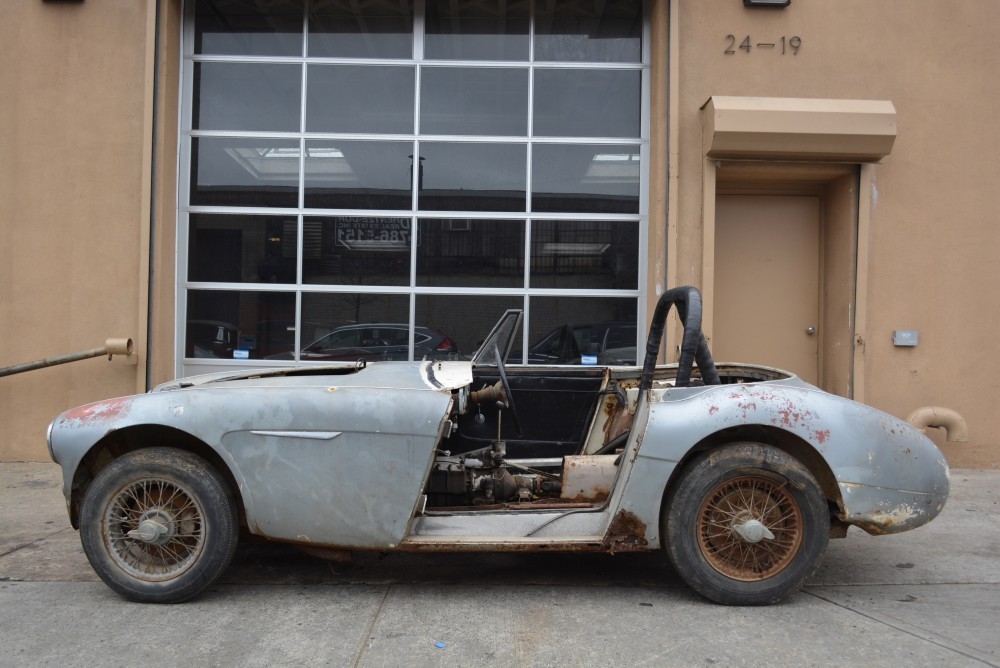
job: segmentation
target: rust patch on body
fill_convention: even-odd
[[[827,439],[829,438],[831,433],[829,429],[823,430],[818,430],[814,432],[816,439],[819,444],[824,444]]]
[[[804,424],[807,420],[811,420],[815,415],[808,409],[804,410],[800,409],[790,400],[785,399],[785,407],[777,411],[780,417],[779,421],[781,425],[790,428],[794,426],[802,426],[808,428],[809,424]]]
[[[75,423],[79,426],[86,426],[104,424],[115,421],[128,410],[132,402],[130,396],[97,402],[72,409],[65,414],[63,423]]]
[[[565,498],[561,498],[560,501],[572,503],[581,503],[587,505],[594,503],[599,503],[608,499],[612,490],[602,486],[597,486],[589,493],[579,493],[572,497]]]
[[[628,411],[626,406],[622,406],[616,401],[609,400],[605,404],[603,409],[606,417],[603,427],[604,435],[604,444],[606,444],[632,428],[633,417]]]
[[[729,398],[734,399],[744,421],[750,419],[751,415],[761,410],[771,412],[771,424],[788,429],[799,429],[815,435],[818,441],[822,444],[829,436],[829,430],[815,430],[812,425],[819,416],[811,409],[805,408],[792,398],[783,393],[779,393],[767,388],[758,388],[749,387],[729,393]]]
[[[602,544],[609,553],[646,551],[648,544],[646,537],[646,526],[633,512],[622,510],[617,513],[608,529]]]

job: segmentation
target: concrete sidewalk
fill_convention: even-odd
[[[172,606],[127,604],[97,580],[81,550],[77,533],[68,526],[57,467],[50,464],[0,464],[0,665],[126,666],[156,664],[269,666],[274,665],[503,665],[884,665],[1000,666],[1000,471],[952,470],[952,496],[942,515],[928,526],[903,535],[874,538],[853,529],[846,539],[832,541],[822,567],[804,591],[770,608],[728,608],[707,603],[685,587],[657,555],[360,555],[348,566],[308,558],[283,545],[245,544],[221,583],[193,602]]]

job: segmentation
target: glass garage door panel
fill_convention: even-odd
[[[269,216],[241,214],[191,214],[189,221],[188,242],[188,280],[195,282],[254,283],[272,283],[295,284],[298,253],[297,252],[297,215]]]
[[[190,201],[192,205],[262,207],[296,207],[298,202],[298,188],[300,153],[298,140],[254,138],[197,137],[191,139],[191,184]]]
[[[641,59],[641,48],[643,9],[641,0],[611,0],[607,2],[597,3],[581,0],[549,0],[537,4],[535,27],[535,61],[548,61],[639,63]]]
[[[486,287],[524,287],[524,261],[525,225],[524,221],[464,219],[445,219],[441,220],[422,220],[418,221],[417,286]]]
[[[528,362],[534,364],[635,365],[637,352],[636,303],[635,299],[567,297],[533,297],[530,301],[530,314]]]
[[[562,137],[611,137],[632,138],[640,136],[641,73],[634,70],[540,69],[535,71],[534,122],[535,136]]]
[[[413,2],[409,0],[395,0],[391,3],[380,0],[312,0],[309,4],[309,57],[357,58],[409,58],[412,54]]]
[[[523,144],[421,142],[420,149],[419,209],[425,211],[525,211],[526,203],[525,189],[527,147]]]
[[[414,94],[415,68],[408,66],[360,65],[322,65],[308,66],[308,78],[306,128],[307,132],[354,133],[412,133],[414,128]]]
[[[412,141],[341,140],[310,140],[306,142],[305,173],[305,207],[310,208],[338,209],[409,209],[412,201],[412,172],[414,145]]]
[[[418,295],[416,298],[415,321],[417,325],[432,329],[448,337],[455,344],[455,353],[465,360],[475,353],[479,346],[505,311],[509,309],[523,309],[524,298],[507,296],[461,295]],[[515,347],[519,348],[519,342],[515,342]],[[422,358],[415,355],[415,359]]]
[[[531,286],[537,288],[583,289],[612,289],[633,290],[638,288],[639,225],[637,221],[603,221],[539,220],[532,223],[531,274]]]
[[[528,119],[529,73],[526,68],[425,67],[421,72],[421,133],[428,134],[523,136],[527,134]]]
[[[530,3],[526,0],[450,0],[428,2],[425,24],[425,57],[429,59],[460,60],[527,61],[529,52]]]
[[[194,52],[198,54],[255,56],[296,56],[302,54],[303,34],[302,29],[303,21],[302,2],[295,0],[276,0],[265,4],[255,0],[197,0],[194,4]]]
[[[302,326],[304,335],[299,356],[302,361],[324,362],[335,361],[356,361],[407,360],[409,353],[409,296],[401,294],[372,294],[365,291],[333,294],[307,294],[302,297]]]
[[[649,31],[642,0],[426,0],[185,0],[178,238],[178,373],[206,372],[235,364],[358,360],[445,358],[470,355],[506,308],[523,308],[528,329],[517,340],[515,358],[522,361],[582,364],[634,356],[635,320],[642,316],[648,209],[642,190],[647,179],[648,113],[642,106],[649,74],[642,44]],[[558,350],[554,357],[538,346],[549,337]]]
[[[210,63],[196,63],[194,73],[197,104],[194,110],[192,122],[194,129],[240,131],[297,132],[300,124],[301,66],[288,64],[242,63]]]
[[[411,217],[342,216],[306,217],[303,224],[303,283],[321,285],[409,286],[410,277]]]
[[[538,212],[618,213],[638,214],[640,204],[640,151],[638,145],[546,144],[534,146],[532,165],[532,210]]]
[[[294,330],[289,336],[288,327],[294,328],[295,296],[293,292],[272,292],[192,289],[187,292],[187,314],[185,337],[185,357],[200,359],[263,359],[292,349]]]

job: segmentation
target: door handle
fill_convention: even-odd
[[[806,328],[805,332],[806,334],[811,336],[815,334],[817,330],[814,326],[810,326]]]

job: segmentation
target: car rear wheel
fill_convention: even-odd
[[[816,479],[799,461],[777,448],[757,443],[736,443],[700,455],[683,470],[669,494],[663,521],[667,552],[674,567],[687,584],[710,600],[729,605],[762,605],[776,603],[798,589],[815,571],[828,544],[830,523],[827,505]]]
[[[169,603],[184,601],[198,594],[213,583],[231,562],[238,539],[238,521],[235,504],[228,486],[220,474],[203,459],[187,452],[165,448],[151,448],[124,454],[101,471],[87,490],[81,507],[80,530],[83,548],[92,566],[105,583],[122,596],[132,601]]]

